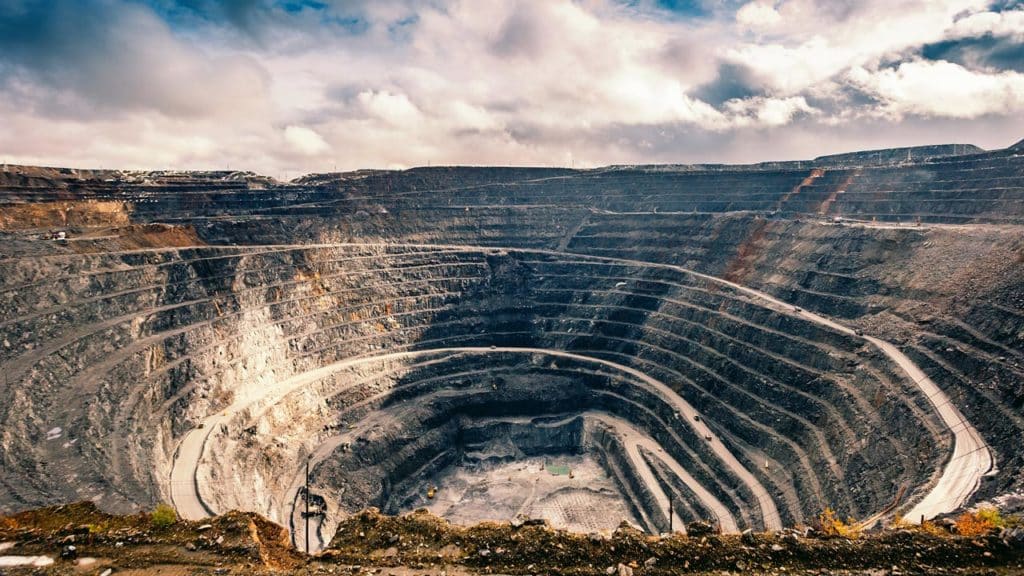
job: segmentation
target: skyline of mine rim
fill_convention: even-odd
[[[0,0],[0,163],[126,169],[238,169],[273,175],[436,165],[598,166],[620,164],[748,163],[807,159],[834,153],[943,143],[970,143],[992,150],[1012,145],[1024,136],[1024,3],[1019,0],[751,0],[553,0],[549,1],[271,0],[90,0],[52,3],[41,0]]]

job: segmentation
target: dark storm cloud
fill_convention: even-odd
[[[951,40],[925,45],[920,52],[923,57],[930,60],[946,60],[974,69],[986,68],[1000,70],[1012,70],[1024,73],[1024,43],[1018,39],[995,36],[988,34],[980,37]]]
[[[8,65],[16,63],[32,67],[51,68],[69,56],[105,44],[107,26],[109,22],[109,4],[101,2],[62,2],[52,3],[36,0],[0,0],[0,61]]]
[[[519,6],[503,24],[497,38],[492,45],[493,53],[500,57],[540,57],[543,50],[545,38],[541,27],[541,23],[537,21],[533,11]]]
[[[734,63],[724,63],[719,66],[716,78],[710,82],[697,87],[692,91],[691,95],[717,107],[728,100],[739,98],[747,98],[755,96],[764,95],[764,90],[758,83],[749,69],[745,65]]]
[[[832,90],[821,95],[810,92],[805,95],[808,105],[820,111],[826,115],[838,116],[845,112],[854,112],[874,109],[884,103],[876,96],[848,83],[841,83]]]
[[[31,99],[31,106],[42,113],[84,115],[100,112],[117,113],[139,109],[152,109],[171,115],[193,116],[233,106],[245,106],[248,100],[261,94],[265,83],[262,71],[252,62],[242,57],[212,60],[174,36],[163,21],[146,7],[109,0],[92,0],[51,2],[40,0],[0,0],[0,88],[17,85],[18,93]]]

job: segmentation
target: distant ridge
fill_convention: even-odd
[[[1009,149],[1007,150],[1024,151],[1024,138],[1013,145],[1007,148]]]
[[[983,149],[972,144],[941,144],[943,145],[920,146],[874,150],[853,152],[822,156],[815,158],[813,162],[818,165],[837,166],[872,165],[880,165],[929,160],[935,158],[984,153]]]
[[[889,166],[910,163],[928,162],[939,159],[988,153],[985,149],[972,144],[953,143],[945,144],[858,151],[820,156],[810,160],[769,161],[750,164],[650,164],[610,165],[600,170],[639,170],[647,172],[668,171],[747,171],[770,170],[802,170],[814,168],[845,168],[875,166]],[[1024,140],[1012,147],[1008,150],[1024,149]]]

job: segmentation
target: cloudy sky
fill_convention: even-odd
[[[312,171],[447,164],[600,165],[617,163],[740,162],[801,158],[859,149],[957,141],[998,149],[1024,138],[1024,0],[1003,0],[181,0],[0,0],[0,162],[86,167],[244,169],[280,176]]]

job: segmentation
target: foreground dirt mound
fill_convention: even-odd
[[[544,521],[524,520],[507,523],[483,523],[469,527],[455,526],[422,510],[400,517],[383,515],[373,508],[343,520],[328,549],[316,556],[305,556],[291,547],[287,530],[252,513],[231,512],[204,522],[182,521],[156,513],[116,516],[100,512],[91,502],[36,510],[0,518],[0,574],[353,574],[407,576],[426,574],[584,574],[625,576],[687,573],[812,574],[1024,574],[1024,541],[1014,530],[967,538],[917,530],[892,530],[856,538],[813,537],[807,529],[758,534],[722,535],[711,531],[699,536],[651,536],[624,524],[612,533],[581,534],[552,529]],[[5,568],[4,558],[34,558],[37,564]]]
[[[0,551],[0,555],[37,556],[55,560],[47,569],[50,573],[103,573],[108,567],[117,571],[177,566],[199,569],[229,566],[247,570],[285,570],[299,567],[305,561],[290,547],[288,531],[253,513],[231,512],[203,522],[190,522],[144,513],[120,516],[102,513],[91,501],[24,512],[8,517],[0,517],[0,542],[5,542],[7,549]],[[0,574],[5,574],[3,565],[0,561]]]
[[[330,546],[320,557],[335,562],[435,570],[449,564],[460,564],[482,572],[564,574],[662,574],[732,571],[773,573],[853,571],[931,573],[976,573],[999,567],[1007,573],[1020,573],[1024,555],[1024,543],[1005,540],[995,535],[975,538],[956,538],[910,530],[888,531],[855,539],[803,537],[795,530],[772,533],[733,535],[708,534],[690,537],[684,535],[652,536],[624,525],[611,534],[579,534],[553,529],[541,522],[483,523],[470,527],[453,526],[423,510],[400,517],[387,516],[370,509],[343,522]]]

